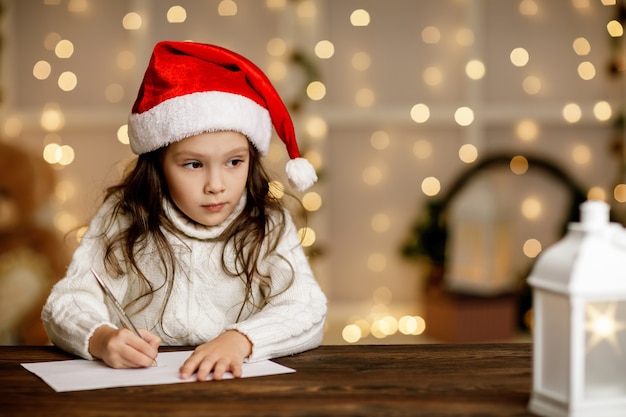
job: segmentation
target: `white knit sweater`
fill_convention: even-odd
[[[237,321],[245,291],[243,280],[224,274],[221,265],[223,243],[209,240],[220,234],[242,210],[245,203],[245,196],[232,214],[220,226],[208,227],[197,225],[168,204],[164,205],[168,216],[174,223],[181,233],[166,235],[175,251],[178,262],[173,287],[167,301],[164,287],[157,291],[148,306],[139,312],[128,312],[135,326],[147,329],[161,337],[164,345],[184,345],[195,346],[211,340],[227,330],[234,329],[247,336],[254,346],[248,361],[254,361],[293,354],[316,347],[321,343],[326,312],[326,298],[316,281],[300,244],[291,216],[286,216],[286,229],[275,252],[267,254],[259,267],[260,271],[271,276],[271,294],[278,294],[260,309],[247,308],[241,318]],[[51,342],[63,349],[87,359],[93,359],[88,350],[89,339],[98,326],[107,325],[119,328],[121,323],[89,270],[93,267],[109,285],[116,298],[124,305],[141,293],[137,279],[131,276],[112,278],[104,274],[102,241],[98,237],[102,230],[103,220],[109,217],[113,202],[108,201],[100,208],[75,253],[66,275],[53,289],[43,310],[42,317]],[[140,266],[155,288],[159,288],[164,282],[162,268],[154,255],[140,261]],[[261,300],[261,289],[255,284],[253,291],[255,303]],[[233,248],[225,248],[228,259],[234,259]],[[295,272],[293,281],[291,271],[285,260],[289,261]],[[127,219],[117,219],[117,228]]]

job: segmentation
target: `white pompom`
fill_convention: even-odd
[[[315,170],[308,160],[301,158],[296,158],[287,162],[286,169],[287,176],[292,187],[298,191],[304,191],[314,184],[318,180]]]

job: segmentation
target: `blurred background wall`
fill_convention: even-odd
[[[68,236],[65,243],[71,249],[100,201],[104,187],[115,181],[133,156],[127,144],[126,121],[154,43],[164,39],[215,43],[246,55],[267,72],[291,108],[302,148],[317,168],[321,181],[302,197],[308,212],[306,247],[317,277],[330,299],[326,343],[410,343],[442,340],[428,333],[427,287],[467,296],[479,304],[514,293],[516,314],[523,318],[529,306],[522,300],[525,275],[540,252],[560,238],[577,192],[610,202],[617,220],[622,221],[625,192],[622,110],[624,95],[621,23],[625,11],[622,2],[601,0],[3,0],[2,23],[1,123],[2,141],[28,149],[49,163],[58,179],[53,198],[38,219]],[[283,183],[284,146],[275,142],[266,161]],[[523,325],[514,329],[515,338],[526,331]]]

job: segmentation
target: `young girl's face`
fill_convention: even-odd
[[[231,131],[221,131],[195,135],[169,145],[163,155],[163,169],[165,180],[171,197],[180,211],[197,223],[207,226],[215,226],[220,224],[233,212],[246,188],[250,159],[249,142],[243,134]]]

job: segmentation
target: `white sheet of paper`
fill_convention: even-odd
[[[161,352],[157,357],[158,366],[154,367],[138,369],[112,369],[100,361],[92,361],[81,359],[33,363],[21,363],[23,367],[36,375],[58,392],[88,390],[128,386],[151,385],[192,382],[196,380],[195,375],[185,380],[180,379],[179,368],[193,351]],[[295,370],[268,360],[252,363],[244,363],[242,369],[242,378],[281,374],[295,372]],[[224,379],[233,379],[232,374],[228,373],[224,375]],[[211,380],[211,374],[206,380]]]

